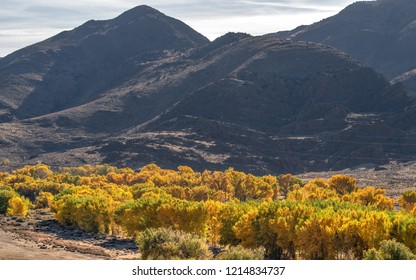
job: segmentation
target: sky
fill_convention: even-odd
[[[158,0],[148,1],[126,0],[72,0],[68,1],[46,0],[1,0],[0,21],[0,58],[23,47],[39,42],[65,30],[70,30],[91,19],[101,20],[114,18],[123,12],[136,6],[145,4],[153,7],[165,14],[180,20],[184,22],[211,40],[223,35],[228,32],[244,32],[254,35],[259,35],[291,29],[303,24],[311,24],[337,13],[356,0]]]

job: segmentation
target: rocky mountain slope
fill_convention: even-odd
[[[146,6],[140,6],[112,20],[104,21],[91,21],[71,31],[67,31],[45,41],[18,51],[0,60],[0,157],[11,167],[23,164],[43,162],[54,166],[105,163],[135,167],[154,162],[163,167],[173,168],[179,165],[189,165],[196,169],[224,169],[229,167],[257,173],[298,172],[344,168],[364,164],[383,164],[393,160],[406,161],[416,159],[415,102],[399,84],[391,85],[384,77],[333,48],[319,44],[278,39],[275,35],[252,37],[246,34],[228,34],[212,42],[182,23]]]
[[[103,21],[90,21],[71,31],[63,32],[45,41],[23,49],[12,54],[0,61],[0,107],[4,113],[0,116],[3,120],[12,119],[26,119],[60,111],[82,105],[99,99],[103,93],[137,76],[141,69],[146,69],[150,64],[173,57],[188,49],[209,43],[207,39],[183,23],[167,16],[147,6],[141,6],[126,12],[113,20]]]
[[[403,120],[405,112],[414,118],[414,109],[408,106],[410,99],[400,87],[392,86],[381,76],[370,69],[361,66],[334,49],[310,43],[280,41],[267,36],[241,39],[237,42],[226,45],[210,53],[207,58],[215,61],[213,72],[217,72],[226,65],[237,65],[225,77],[189,93],[171,108],[151,121],[128,132],[121,142],[110,143],[102,151],[112,151],[108,156],[108,161],[124,161],[127,153],[137,162],[157,161],[163,158],[162,162],[173,168],[178,160],[201,169],[233,166],[239,169],[263,172],[337,168],[356,165],[367,162],[381,164],[393,158],[402,158],[414,154],[414,135],[409,133],[413,125]],[[252,52],[247,58],[247,49]]]
[[[277,33],[278,38],[289,38],[295,40],[301,40],[317,42],[332,46],[345,52],[384,75],[393,82],[403,82],[412,94],[416,95],[416,40],[416,0],[378,0],[376,1],[359,1],[349,6],[335,16],[325,19],[320,22],[307,26],[301,26],[291,31]]]

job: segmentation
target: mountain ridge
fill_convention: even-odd
[[[298,27],[291,31],[280,32],[276,33],[276,37],[317,42],[329,45],[346,52],[366,65],[385,75],[391,82],[401,82],[407,86],[409,92],[415,95],[416,76],[412,75],[405,75],[405,73],[413,73],[416,68],[416,56],[413,51],[416,47],[416,2],[411,0],[380,0],[376,1],[358,1],[348,6],[336,15],[311,25]]]
[[[0,136],[0,158],[8,159],[15,165],[43,162],[53,166],[108,163],[120,166],[139,167],[152,162],[166,168],[174,168],[179,165],[188,165],[197,170],[235,168],[260,174],[340,169],[366,163],[383,164],[393,160],[403,161],[415,159],[416,153],[414,145],[416,109],[415,102],[400,84],[391,85],[383,76],[335,48],[317,43],[279,39],[274,35],[256,36],[240,33],[229,33],[211,42],[188,26],[147,6],[139,6],[111,20],[87,22],[79,27],[13,53],[0,61],[0,128],[3,132]]]

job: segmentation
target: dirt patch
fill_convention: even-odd
[[[9,260],[78,260],[125,259],[138,259],[140,255],[133,239],[127,239],[119,237],[114,237],[89,233],[84,232],[76,228],[63,226],[56,222],[48,211],[42,211],[36,210],[31,212],[31,217],[26,220],[0,216],[0,259]]]

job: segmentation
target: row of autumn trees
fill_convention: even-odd
[[[371,187],[360,188],[352,177],[337,174],[328,180],[316,179],[305,184],[299,179],[288,174],[279,176],[256,176],[229,169],[224,172],[214,171],[195,172],[189,167],[181,166],[176,170],[166,170],[152,164],[144,167],[138,172],[128,168],[119,169],[108,165],[62,168],[54,173],[47,165],[27,166],[9,173],[0,173],[0,214],[27,216],[29,207],[49,207],[55,214],[59,223],[78,227],[87,231],[113,235],[137,236],[149,229],[165,228],[193,234],[210,244],[218,246],[239,246],[264,251],[264,257],[272,259],[362,259],[369,255],[377,255],[377,251],[387,240],[393,240],[414,254],[416,250],[416,191],[405,191],[397,202],[401,209],[394,209],[395,201],[385,195],[384,190]]]

